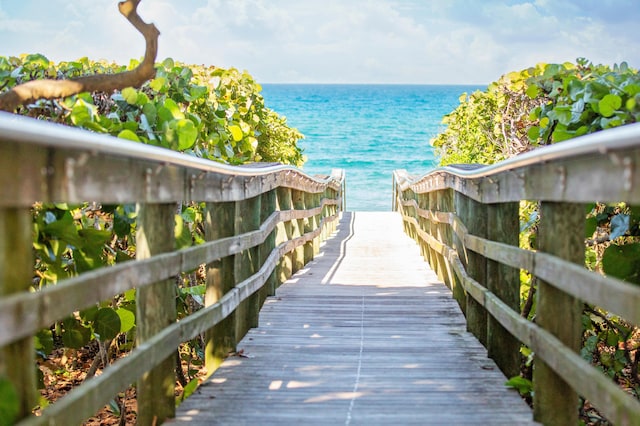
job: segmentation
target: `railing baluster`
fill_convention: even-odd
[[[175,417],[175,351],[174,354],[166,359],[140,378],[137,385],[138,411],[137,423],[142,425],[161,424],[165,419]],[[136,327],[137,345],[142,344],[159,332],[176,321],[175,283],[173,279],[167,279],[151,285],[137,289],[136,306],[137,329]],[[139,204],[137,216],[136,247],[136,259],[144,259],[175,250],[175,204]]]
[[[520,342],[508,332],[494,319],[490,316],[488,320],[487,343],[488,354],[496,363],[507,377],[517,376],[520,372],[521,357],[519,352]],[[488,239],[518,247],[519,243],[519,203],[501,203],[487,205],[487,216],[488,220],[487,233]],[[491,260],[487,260],[487,277],[491,277],[487,282],[487,288],[516,312],[520,312],[520,269],[513,268]]]
[[[277,285],[279,285],[288,279],[293,274],[293,252],[289,252],[282,257],[277,268]],[[293,238],[294,230],[294,221],[285,221],[279,223],[277,227],[276,244],[279,245]],[[280,211],[288,211],[292,209],[291,189],[286,187],[279,187],[277,190],[277,209]]]
[[[541,202],[539,237],[539,250],[580,265],[584,265],[585,208],[580,204]],[[578,423],[578,396],[571,386],[541,360],[536,358],[534,369],[534,418],[546,425],[571,425]],[[556,336],[568,347],[576,352],[580,351],[582,331],[582,305],[578,299],[544,282],[539,279],[537,299],[536,323]]]
[[[208,374],[212,374],[220,365],[228,354],[236,349],[235,327],[236,315],[235,311],[217,324],[205,334],[206,343],[205,356],[205,363]],[[234,287],[234,256],[232,255],[213,262],[207,265],[206,280],[205,306],[211,306],[217,302]],[[225,203],[207,203],[205,213],[205,237],[208,242],[234,235],[235,205],[234,201]]]
[[[260,223],[264,223],[276,210],[276,190],[271,190],[262,194],[261,205],[261,212]],[[263,265],[275,247],[276,236],[276,232],[274,229],[269,235],[260,247],[260,265]],[[260,292],[260,306],[261,308],[267,297],[275,295],[276,283],[276,272],[275,268],[268,278]]]
[[[257,196],[246,200],[236,202],[235,223],[235,235],[239,236],[247,232],[255,230],[260,227],[261,208],[261,196]],[[249,329],[257,326],[259,318],[259,294],[256,292],[238,306],[236,314],[236,341],[239,342],[246,334]],[[259,262],[259,247],[254,247],[243,251],[235,255],[234,268],[234,274],[235,282],[237,285],[258,271],[260,267]]]
[[[487,313],[483,306],[468,294],[467,299],[465,312],[467,317],[467,329],[474,334],[482,344],[486,347],[487,341]],[[487,223],[486,206],[481,203],[469,198],[466,204],[466,214],[464,220],[466,226],[472,234],[482,238],[486,237],[487,229]],[[466,253],[467,261],[467,271],[470,276],[481,284],[486,286],[486,259],[481,255],[468,249]]]
[[[293,256],[293,266],[292,271],[294,273],[301,269],[305,264],[305,250],[303,246],[299,246],[294,249]],[[295,210],[305,210],[304,192],[297,190],[292,190],[292,205]],[[300,219],[292,221],[293,229],[293,239],[302,236],[305,231],[305,219]]]
[[[17,208],[0,208],[0,297],[16,293],[28,291],[33,275],[32,234],[32,219],[29,209]],[[33,338],[29,336],[4,347],[0,348],[0,377],[5,376],[13,385],[19,400],[18,419],[27,417],[36,404],[36,377],[33,362],[35,352]]]

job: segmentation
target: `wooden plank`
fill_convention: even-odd
[[[540,211],[541,221],[539,227],[539,250],[582,265],[584,261],[584,206],[576,204],[542,202]],[[568,348],[576,352],[580,352],[582,332],[582,304],[579,300],[544,282],[539,280],[537,294],[536,323],[555,336]],[[555,371],[542,360],[536,360],[533,377],[534,387],[534,417],[545,424],[554,425],[576,424],[578,420],[578,396],[575,390]]]
[[[26,208],[10,209],[0,208],[0,297],[29,290],[33,274],[32,233],[32,219],[30,211]],[[0,377],[10,380],[18,399],[18,405],[17,420],[28,416],[36,403],[36,378],[34,364],[34,339],[29,335],[8,345],[0,345]],[[18,312],[13,312],[14,318],[18,323],[22,315]],[[3,322],[1,329],[11,325]]]
[[[487,313],[475,298],[467,297],[467,302],[465,311],[469,330],[477,337],[482,344],[486,346],[487,340]],[[474,234],[482,237],[486,237],[487,225],[486,206],[483,205],[472,199],[467,199],[466,208],[465,210],[466,214],[462,219],[468,229],[473,229]],[[468,260],[466,267],[469,276],[485,287],[487,280],[486,269],[486,258],[471,251],[467,251],[466,256]]]
[[[238,235],[258,229],[260,227],[261,199],[259,196],[246,200],[236,202],[235,217],[235,234]],[[249,329],[258,325],[259,305],[259,297],[256,293],[248,299],[241,302],[236,312],[236,342],[240,340],[246,333]],[[253,247],[242,251],[234,256],[234,280],[236,285],[251,276],[260,269],[259,248]]]
[[[293,271],[293,253],[287,253],[281,258],[276,272],[277,274],[277,285],[278,287],[292,275]],[[276,237],[276,245],[279,245],[293,238],[293,226],[290,220],[286,221],[281,215],[281,221],[278,223]],[[280,212],[292,209],[291,189],[287,188],[277,188],[277,208]]]
[[[277,290],[276,297],[268,298],[261,312],[259,327],[251,330],[238,345],[244,356],[231,357],[189,398],[179,407],[173,425],[233,424],[424,424],[427,418],[430,423],[457,424],[533,424],[530,410],[515,392],[504,387],[505,378],[477,340],[465,330],[466,324],[450,292],[427,267],[413,241],[402,234],[402,219],[395,213],[358,213],[343,213],[336,236],[327,240],[318,256]]]
[[[136,390],[138,410],[137,422],[144,425],[162,423],[165,419],[174,417],[175,409],[174,402],[175,380],[175,351],[138,380]],[[141,345],[176,321],[175,285],[173,279],[165,279],[154,284],[137,290],[136,301],[136,344]],[[142,204],[137,207],[136,258],[143,259],[175,249],[175,204]]]
[[[207,374],[211,374],[220,366],[227,354],[235,350],[236,346],[235,331],[235,311],[205,333],[205,363]],[[234,263],[233,254],[207,264],[206,273],[205,308],[217,303],[234,288]],[[232,237],[234,233],[235,205],[232,201],[225,203],[207,203],[204,215],[205,237],[207,241],[213,241],[227,237]]]
[[[508,332],[500,323],[490,316],[488,320],[487,337],[487,346],[488,354],[496,363],[507,377],[519,376],[521,364],[520,341]],[[504,203],[487,205],[487,239],[518,247],[520,227],[519,220],[519,203]],[[511,267],[492,260],[487,260],[487,289],[498,297],[516,312],[520,312],[520,269]]]

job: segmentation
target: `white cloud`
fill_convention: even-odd
[[[562,62],[584,56],[596,62],[611,63],[626,60],[633,66],[640,67],[640,49],[634,39],[636,23],[640,17],[640,4],[635,0],[516,0],[509,1],[481,0],[205,0],[144,0],[140,6],[140,15],[160,28],[159,59],[168,56],[181,61],[247,69],[261,82],[331,82],[486,83],[509,71],[524,68],[539,62]],[[0,0],[0,37],[11,42],[4,42],[0,55],[40,52],[56,60],[86,56],[112,59],[125,63],[131,58],[139,58],[144,52],[144,41],[117,11],[116,0],[25,0],[18,2]]]

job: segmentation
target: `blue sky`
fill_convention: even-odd
[[[510,71],[526,68],[540,62],[563,62],[585,57],[597,63],[611,64],[626,61],[635,68],[640,67],[640,44],[636,33],[640,16],[640,0],[248,0],[142,0],[139,10],[143,19],[154,22],[161,32],[158,59],[170,57],[183,62],[246,69],[260,82],[470,84],[485,84]],[[0,0],[0,55],[17,55],[23,53],[41,53],[55,61],[76,59],[83,56],[126,63],[132,58],[140,58],[144,51],[144,41],[117,11],[117,0]]]

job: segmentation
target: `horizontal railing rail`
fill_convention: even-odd
[[[283,282],[318,253],[321,241],[334,232],[343,204],[345,187],[344,172],[336,168],[329,176],[312,177],[293,167],[273,164],[233,167],[158,148],[0,112],[0,373],[11,380],[21,400],[21,425],[50,424],[79,424],[109,402],[115,395],[137,381],[138,423],[156,423],[174,415],[175,354],[180,344],[204,334],[206,345],[206,367],[210,374],[251,327],[257,326],[259,308],[267,297]],[[136,288],[137,345],[127,357],[117,360],[96,377],[87,381],[41,412],[41,417],[30,416],[35,388],[33,335],[76,312],[111,299]],[[60,203],[97,202],[107,204],[137,203],[137,260],[86,272],[36,291],[30,291],[33,269],[31,207],[35,202]],[[206,264],[206,288],[205,307],[176,322],[175,276],[194,270]],[[175,251],[174,220],[177,204],[191,202],[206,203],[203,213],[206,243]]]
[[[520,345],[524,344],[535,352],[534,381],[534,416],[545,424],[577,424],[578,395],[584,397],[616,424],[640,424],[640,403],[580,356],[583,304],[588,303],[620,316],[631,324],[640,325],[640,286],[587,270],[585,266],[585,203],[625,202],[631,205],[640,205],[640,123],[600,132],[556,145],[539,149],[491,166],[461,165],[439,168],[419,177],[410,176],[403,170],[394,171],[394,208],[402,213],[406,232],[417,241],[425,258],[452,290],[466,316],[468,327],[487,348],[489,354],[508,377],[518,375],[520,368]],[[539,202],[538,251],[532,251],[519,248],[519,205],[521,201]],[[536,319],[533,323],[520,315],[520,272],[522,268],[538,279]]]

